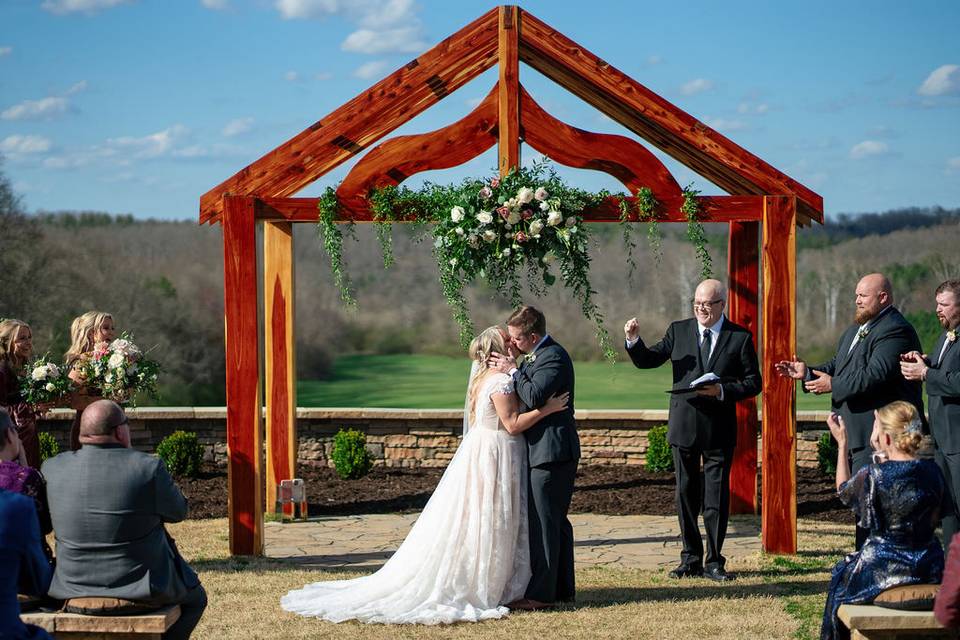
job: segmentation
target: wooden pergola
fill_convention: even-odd
[[[664,165],[646,148],[630,137],[585,132],[559,121],[543,110],[519,82],[519,62],[524,62],[724,190],[731,195],[699,198],[704,222],[729,222],[729,317],[759,336],[763,379],[762,461],[763,473],[762,543],[769,553],[796,552],[796,418],[794,381],[776,376],[774,364],[796,352],[796,227],[823,220],[823,198],[667,101],[524,10],[503,5],[487,13],[201,196],[199,223],[221,223],[223,232],[230,545],[232,554],[261,555],[263,548],[263,485],[266,480],[268,505],[273,503],[278,480],[294,477],[297,450],[295,376],[292,223],[318,221],[318,199],[290,197],[495,65],[499,67],[499,80],[484,100],[465,118],[434,132],[391,138],[365,153],[336,190],[343,207],[342,221],[372,221],[367,195],[371,188],[398,184],[416,173],[461,165],[497,144],[501,175],[520,165],[520,142],[563,165],[606,172],[620,180],[631,194],[648,186],[663,206],[661,221],[687,222],[680,212],[682,189]],[[757,411],[754,399],[738,404],[738,442],[731,478],[731,510],[736,513],[757,512]],[[257,224],[263,224],[264,393],[261,389]],[[584,216],[590,222],[616,222],[620,217],[614,198]],[[260,414],[266,404],[266,474],[262,469],[264,430]]]

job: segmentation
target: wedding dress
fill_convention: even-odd
[[[494,393],[513,393],[512,378],[499,372],[480,380],[474,419],[434,492],[403,543],[380,570],[371,575],[352,580],[316,582],[282,596],[281,605],[286,611],[336,622],[352,619],[370,623],[404,623],[437,624],[500,618],[510,611],[502,604],[522,598],[530,576],[525,473],[527,451],[523,436],[511,436],[500,424],[492,400]]]

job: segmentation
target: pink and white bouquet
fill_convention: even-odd
[[[121,337],[109,343],[98,343],[92,352],[82,355],[76,366],[80,376],[81,383],[92,390],[98,391],[102,396],[121,403],[134,402],[137,395],[144,392],[156,398],[157,392],[156,388],[161,366],[155,361],[146,358],[141,350],[132,340],[132,336],[125,333]]]
[[[49,361],[48,356],[42,356],[27,366],[21,383],[20,392],[26,402],[32,405],[55,403],[64,397],[69,393],[71,384],[66,368]]]

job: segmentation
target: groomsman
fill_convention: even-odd
[[[935,459],[943,474],[954,505],[950,513],[944,515],[942,522],[944,545],[948,545],[960,526],[956,509],[960,495],[960,346],[956,345],[960,323],[960,280],[946,280],[935,291],[936,311],[940,323],[944,330],[939,337],[929,358],[924,357],[917,350],[903,355],[900,370],[907,381],[925,381],[929,402],[930,427],[936,447]]]
[[[794,356],[794,360],[778,362],[775,367],[779,375],[804,381],[803,391],[818,394],[830,393],[832,408],[840,414],[847,430],[849,450],[852,462],[852,475],[870,463],[874,445],[871,441],[875,410],[896,400],[903,400],[915,405],[921,418],[924,416],[921,383],[905,380],[900,373],[900,354],[920,350],[920,341],[914,328],[894,306],[894,297],[890,281],[881,273],[865,275],[857,284],[855,322],[841,336],[835,358],[812,368]],[[870,531],[856,526],[856,548],[860,548]]]
[[[640,337],[636,317],[627,321],[624,327],[627,353],[637,368],[655,368],[670,360],[673,371],[673,388],[670,403],[667,438],[672,450],[676,482],[676,502],[683,543],[680,564],[668,574],[675,578],[702,576],[721,582],[734,578],[725,571],[725,559],[721,553],[729,516],[729,477],[736,440],[737,427],[735,406],[738,401],[757,395],[761,389],[761,374],[751,334],[748,330],[724,318],[726,290],[721,282],[709,278],[698,285],[693,302],[694,317],[672,323],[658,344],[647,347]],[[706,535],[706,556],[697,520],[702,506]],[[694,388],[690,385],[710,372],[717,377]]]

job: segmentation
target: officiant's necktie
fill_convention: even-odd
[[[700,358],[701,370],[706,373],[710,357],[712,338],[712,332],[708,329],[704,329],[700,349]]]

